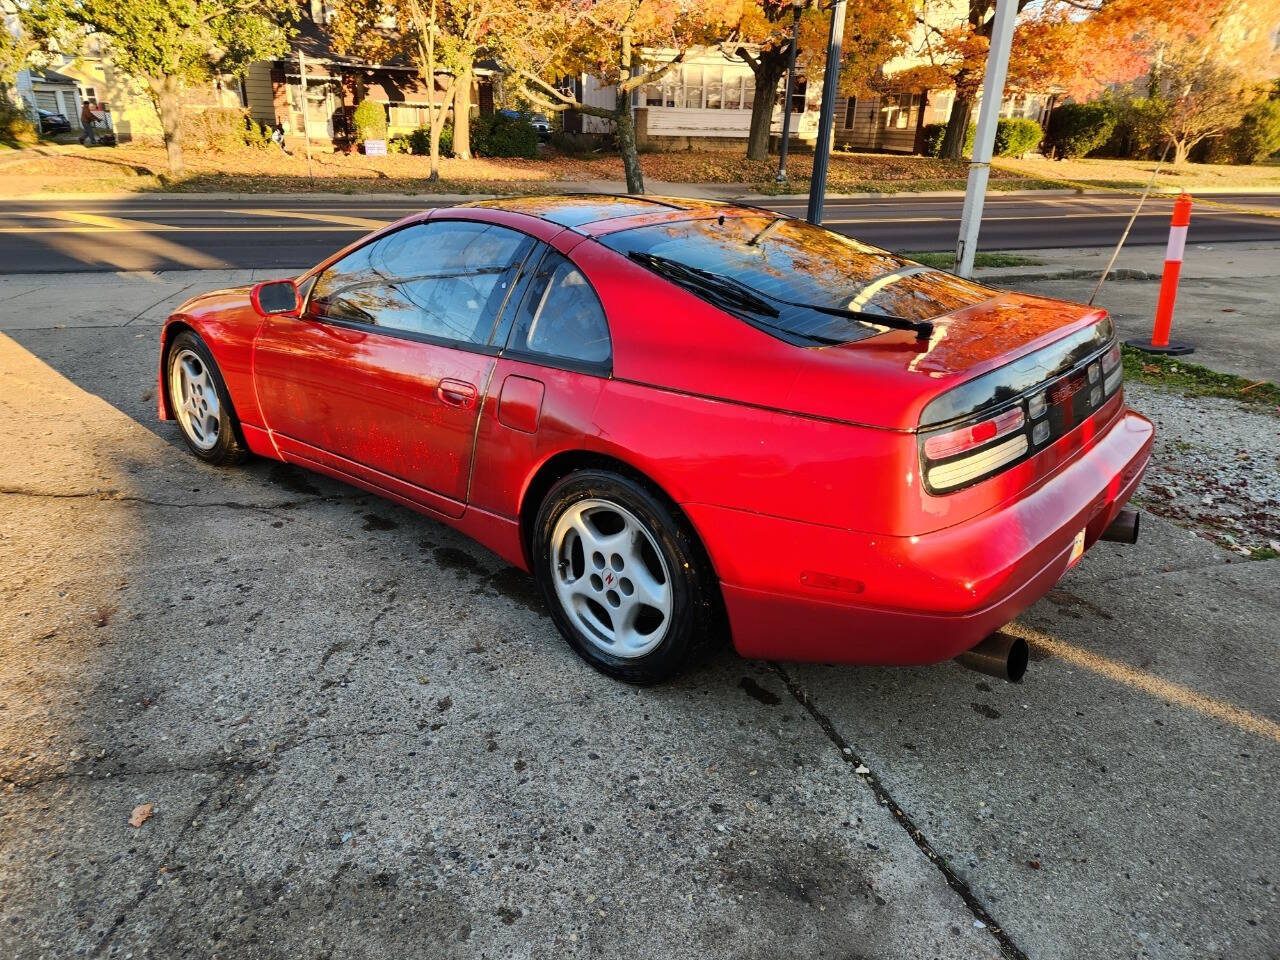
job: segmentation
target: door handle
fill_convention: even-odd
[[[452,379],[442,379],[438,385],[436,393],[439,400],[448,405],[468,409],[472,407],[477,395],[477,388],[472,384]]]

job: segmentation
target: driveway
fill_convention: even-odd
[[[1245,560],[1182,528],[1148,517],[1138,547],[1101,544],[1014,628],[1034,644],[1027,682],[1015,687],[948,665],[905,671],[748,662],[727,651],[680,681],[650,690],[621,686],[588,670],[557,636],[529,579],[433,521],[320,477],[258,460],[234,471],[204,467],[183,450],[175,427],[155,421],[156,324],[173,289],[140,280],[127,292],[102,279],[59,313],[24,310],[21,297],[0,302],[0,549],[0,956],[461,957],[1269,958],[1279,953],[1280,709],[1276,641],[1280,560]],[[1205,427],[1232,421],[1274,466],[1275,417],[1205,401]],[[1135,404],[1162,405],[1161,395],[1133,390]],[[127,821],[145,803],[152,814],[136,829]]]

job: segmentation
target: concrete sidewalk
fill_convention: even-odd
[[[1187,360],[1221,372],[1280,383],[1280,246],[1273,244],[1231,244],[1187,245],[1173,322],[1173,337],[1197,346]],[[1041,265],[1010,268],[991,268],[975,271],[974,279],[991,285],[1078,302],[1087,302],[1112,252],[1108,249],[1048,250],[1016,251],[1043,261]],[[1165,253],[1164,247],[1144,246],[1124,249],[1111,276],[1098,293],[1095,303],[1111,312],[1122,338],[1150,337]]]

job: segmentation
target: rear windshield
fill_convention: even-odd
[[[994,297],[996,292],[953,275],[906,260],[799,219],[781,218],[763,212],[758,216],[685,221],[640,227],[602,236],[600,241],[618,253],[662,257],[730,279],[769,299],[778,308],[777,315],[758,316],[762,327],[789,340],[821,342],[858,340],[884,331],[869,315],[866,322],[786,305],[809,304],[914,320],[927,320]],[[736,307],[731,311],[752,320],[750,308]]]

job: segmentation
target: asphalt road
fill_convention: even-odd
[[[414,211],[441,204],[438,200],[369,196],[301,198],[263,195],[231,200],[193,195],[166,194],[99,200],[12,201],[0,206],[0,273],[248,267],[287,271],[306,268],[366,232]],[[1117,240],[1136,200],[1094,196],[993,196],[988,197],[980,244],[986,250],[1108,246]],[[955,245],[961,202],[958,198],[831,199],[826,206],[827,226],[894,251],[948,250]],[[1193,214],[1190,243],[1280,239],[1280,217],[1265,217],[1201,204]],[[1170,199],[1161,196],[1148,201],[1131,234],[1130,244],[1162,244],[1167,239]],[[1212,199],[1280,212],[1280,196],[1217,196]],[[771,206],[793,215],[804,215],[804,202],[786,199]]]
[[[40,292],[7,291],[0,324],[0,662],[0,956],[335,958],[837,958],[1274,960],[1280,954],[1278,622],[1280,559],[1248,560],[1151,516],[1136,547],[1101,543],[1016,625],[1035,651],[1026,683],[1012,686],[949,665],[901,670],[748,662],[727,650],[672,684],[636,690],[593,673],[559,639],[529,578],[432,520],[337,483],[262,459],[223,470],[198,463],[154,412],[158,327],[173,276],[69,276]],[[1219,486],[1205,489],[1190,472],[1177,481],[1195,505],[1275,475],[1275,417],[1224,401],[1131,390],[1130,401],[1159,422],[1158,464],[1211,460]],[[152,810],[140,828],[127,823],[139,805]]]

